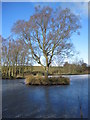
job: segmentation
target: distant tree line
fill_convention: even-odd
[[[70,63],[66,62],[64,65],[64,72],[70,74],[77,74],[88,73],[88,67],[86,63],[85,64],[83,60],[81,60],[77,63],[68,64]]]

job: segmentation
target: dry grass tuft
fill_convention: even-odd
[[[70,83],[70,82],[69,78],[63,77],[51,77],[47,79],[45,77],[41,76],[35,76],[32,75],[28,76],[25,80],[25,84],[28,85],[69,85]]]

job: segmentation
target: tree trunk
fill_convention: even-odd
[[[12,65],[12,78],[14,76],[14,72],[13,67]]]
[[[19,76],[21,72],[21,67],[19,65]]]
[[[16,68],[15,73],[15,77],[17,77],[17,60],[16,62]]]
[[[23,68],[23,78],[24,76],[24,66]]]
[[[10,66],[8,69],[8,75],[10,79]]]
[[[45,78],[48,79],[48,74],[49,68],[50,67],[46,66],[45,73]]]
[[[22,74],[24,78],[24,64],[22,67]]]

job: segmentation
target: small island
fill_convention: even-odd
[[[61,77],[47,77],[49,78],[42,76],[35,76],[32,75],[28,76],[25,80],[25,84],[28,85],[42,85],[46,86],[49,85],[47,86],[52,85],[69,85],[70,83],[70,82],[69,78],[63,77],[59,76]]]

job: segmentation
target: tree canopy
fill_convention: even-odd
[[[79,34],[79,30],[81,27],[80,23],[80,19],[79,16],[75,15],[71,10],[67,8],[65,9],[60,8],[60,7],[55,10],[48,6],[42,7],[39,6],[35,7],[35,13],[31,16],[30,17],[29,21],[22,20],[18,20],[13,26],[12,28],[12,32],[16,35],[18,35],[18,38],[24,41],[25,44],[30,48],[33,59],[39,64],[47,71],[52,62],[55,58],[59,58],[59,56],[66,57],[64,56],[69,56],[72,51],[72,49],[71,49],[73,45],[70,41],[72,34],[76,32],[78,34]],[[45,60],[45,61],[44,65],[41,61],[41,56],[44,56]]]

